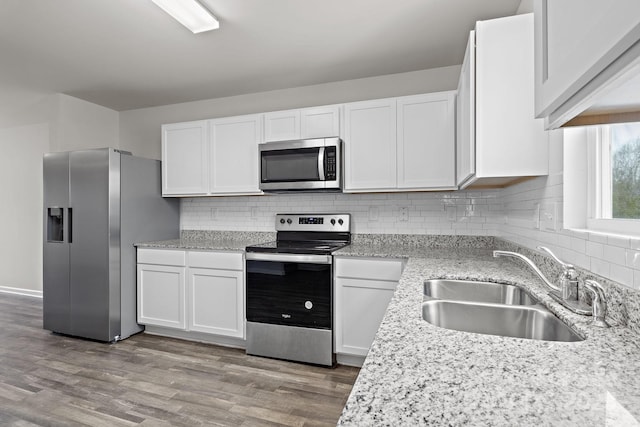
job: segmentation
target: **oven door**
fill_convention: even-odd
[[[328,255],[308,255],[257,253],[246,253],[246,317],[248,322],[321,329],[332,329],[332,257]]]

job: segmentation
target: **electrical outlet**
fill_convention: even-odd
[[[379,219],[379,210],[378,206],[370,206],[369,209],[369,221],[378,221]]]
[[[211,208],[210,211],[210,218],[214,220],[217,218],[217,208]]]
[[[408,220],[408,207],[400,207],[399,210],[399,221],[403,222],[407,222]]]
[[[540,227],[541,230],[554,231],[558,231],[558,205],[555,201],[551,203],[545,203],[540,205],[540,211],[539,215]]]
[[[250,210],[251,214],[251,218],[252,220],[256,220],[258,218],[259,212],[259,208],[256,206],[253,207],[252,206]]]

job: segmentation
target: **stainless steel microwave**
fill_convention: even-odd
[[[342,140],[335,138],[325,138],[263,143],[259,145],[260,169],[260,189],[266,192],[306,191],[341,191],[343,178],[342,169]]]

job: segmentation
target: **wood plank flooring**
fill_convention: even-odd
[[[331,369],[245,355],[242,350],[139,334],[116,344],[106,344],[56,335],[42,329],[42,303],[40,299],[0,293],[0,426],[71,426],[76,425],[107,426],[322,426],[335,425],[358,373],[358,368],[342,366]]]

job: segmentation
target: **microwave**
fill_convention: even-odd
[[[259,145],[260,183],[259,187],[263,192],[311,191],[334,191],[338,192],[342,190],[342,142],[338,137],[264,143]]]

